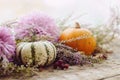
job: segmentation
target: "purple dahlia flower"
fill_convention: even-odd
[[[0,27],[0,57],[5,57],[6,55],[7,59],[11,60],[13,55],[16,53],[14,53],[15,51],[15,42],[14,37],[10,31],[10,29],[6,27]]]
[[[15,30],[16,34],[16,39],[30,38],[31,36],[35,35],[39,36],[38,35],[40,36],[43,35],[51,37],[55,39],[56,41],[58,39],[59,35],[59,30],[55,23],[55,21],[50,17],[42,13],[31,13],[31,14],[24,16],[18,20],[18,25]]]

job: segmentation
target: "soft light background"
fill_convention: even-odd
[[[89,23],[94,25],[101,24],[105,22],[106,22],[110,15],[110,8],[120,7],[120,0],[0,0],[0,23],[4,22],[5,21],[13,19],[18,18],[21,16],[34,11],[41,11],[46,13],[56,19],[57,18],[63,18],[72,14],[76,17],[82,15],[84,16],[80,17],[79,21],[83,23]]]

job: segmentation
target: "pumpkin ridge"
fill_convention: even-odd
[[[18,57],[19,59],[20,64],[22,64],[23,63],[22,59],[22,55],[21,54],[23,47],[24,49],[25,43],[21,49],[20,49]]]
[[[51,63],[54,62],[54,61],[56,57],[55,58],[56,55],[55,54],[56,52],[54,47],[50,42],[50,44],[52,47],[54,52],[54,56],[52,61],[51,62]]]
[[[49,57],[49,51],[46,44],[44,43],[43,43],[45,47],[47,55],[47,59],[45,63],[45,67],[48,63]]]
[[[33,65],[35,65],[35,49],[33,43],[31,45],[31,49],[32,57]]]

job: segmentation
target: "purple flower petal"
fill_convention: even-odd
[[[11,58],[15,53],[14,54],[15,48],[15,41],[13,36],[10,32],[10,29],[5,27],[0,27],[0,57],[2,57],[4,55],[5,56],[9,59],[11,59]]]
[[[16,34],[15,37],[16,35],[16,39],[22,39],[26,37],[29,37],[34,35],[34,33],[37,34],[39,34],[39,36],[44,35],[50,36],[54,38],[56,41],[58,39],[59,35],[59,30],[55,23],[53,19],[46,15],[42,13],[33,13],[22,17],[18,22],[18,25],[15,30]]]

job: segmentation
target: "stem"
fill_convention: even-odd
[[[80,24],[77,22],[76,21],[75,26],[76,30],[78,28],[79,29],[80,28]]]

